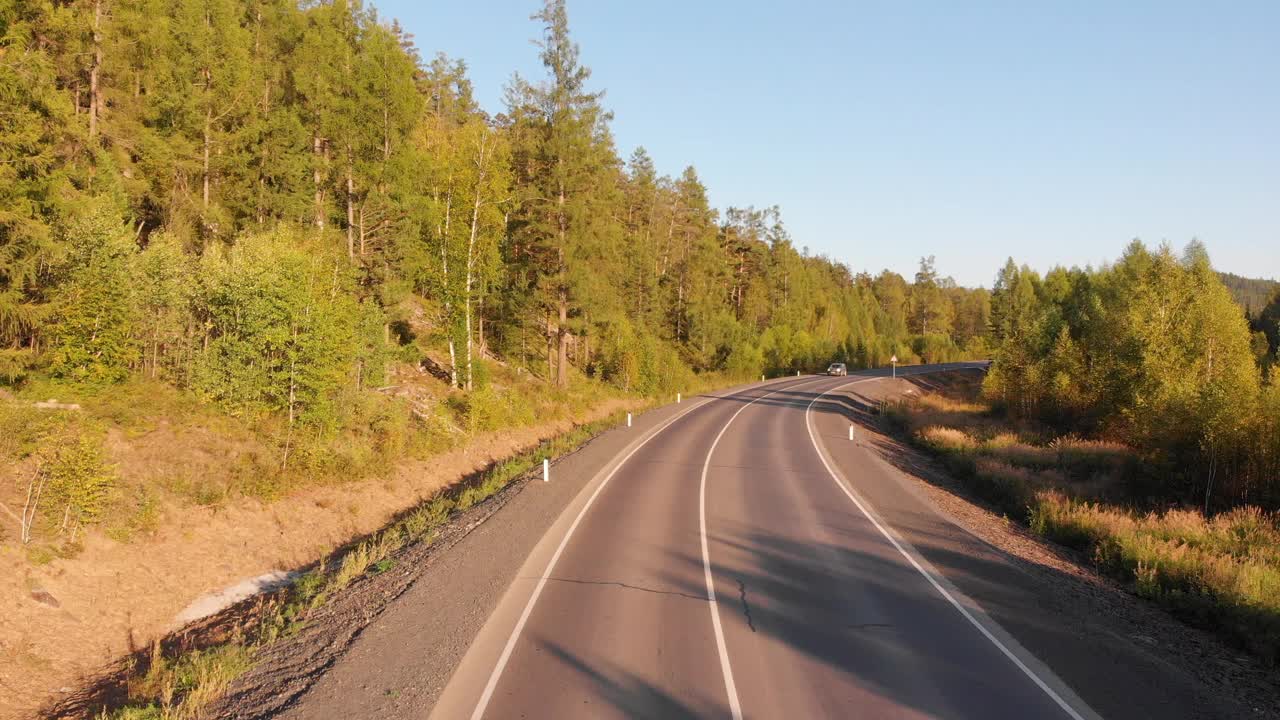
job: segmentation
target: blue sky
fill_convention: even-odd
[[[1218,269],[1280,279],[1280,2],[942,2],[768,2],[753,0],[569,0],[570,24],[596,89],[604,89],[621,155],[643,144],[665,174],[695,165],[717,207],[777,204],[796,243],[873,273],[885,267],[910,276],[922,255],[936,255],[939,269],[967,285],[988,285],[1007,256],[1043,270],[1057,264],[1099,264],[1116,257],[1131,238],[1182,245],[1193,236],[1204,240]],[[477,0],[441,2],[374,1],[383,17],[398,17],[427,58],[439,50],[466,61],[480,101],[489,111],[501,111],[502,88],[514,72],[541,79],[535,46],[537,0]]]

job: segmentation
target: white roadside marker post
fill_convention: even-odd
[[[627,414],[627,426],[628,428],[632,427],[632,415],[629,411]]]
[[[761,382],[764,382],[765,380],[765,376],[763,373],[761,376]]]
[[[896,380],[896,365],[898,361],[895,353],[891,358],[891,362],[893,367],[892,373],[892,377]]]
[[[682,398],[681,393],[678,392],[677,395],[677,404],[681,403]]]
[[[800,372],[798,369],[796,372],[796,377],[798,377],[800,376]]]
[[[854,440],[854,426],[850,423],[848,432],[849,436],[849,440],[852,441]]]
[[[549,459],[544,458],[543,463],[543,481],[548,483],[549,479]]]

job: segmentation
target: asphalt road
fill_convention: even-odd
[[[463,657],[433,710],[432,718],[594,718],[631,717],[822,718],[827,717],[1092,718],[1096,713],[920,553],[912,542],[927,525],[900,530],[917,516],[908,490],[883,479],[887,474],[848,435],[854,390],[885,372],[840,378],[802,377],[696,399],[626,448],[587,483],[534,548]],[[903,376],[958,366],[927,366],[902,369]]]

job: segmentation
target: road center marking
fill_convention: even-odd
[[[732,672],[717,604],[708,546],[706,515],[706,492],[708,472],[714,451],[721,439],[735,419],[745,410],[756,402],[782,391],[810,385],[818,381],[806,381],[775,390],[753,399],[742,406],[723,426],[713,441],[707,453],[701,475],[699,495],[699,516],[701,549],[707,595],[721,668],[733,720],[742,720],[742,713]]]
[[[471,720],[481,720],[499,681],[538,599],[574,532],[604,488],[628,460],[651,440],[676,421],[717,398],[709,397],[670,418],[655,429],[616,463],[592,493],[566,532],[541,575],[514,628],[488,680],[480,698],[471,716]],[[735,720],[740,720],[740,714],[735,716]],[[704,558],[706,548],[703,540]]]

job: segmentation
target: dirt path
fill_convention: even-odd
[[[569,419],[531,427],[484,434],[462,448],[400,466],[391,477],[308,489],[268,504],[246,499],[234,501],[221,508],[186,507],[168,514],[153,539],[121,544],[96,533],[89,536],[80,555],[32,568],[12,545],[0,550],[0,681],[0,719],[29,718],[40,708],[63,697],[113,659],[148,645],[155,638],[175,629],[175,617],[196,598],[274,570],[287,570],[308,564],[343,543],[384,526],[396,514],[465,475],[573,426]],[[579,423],[607,416],[627,404],[614,399],[575,419]]]

